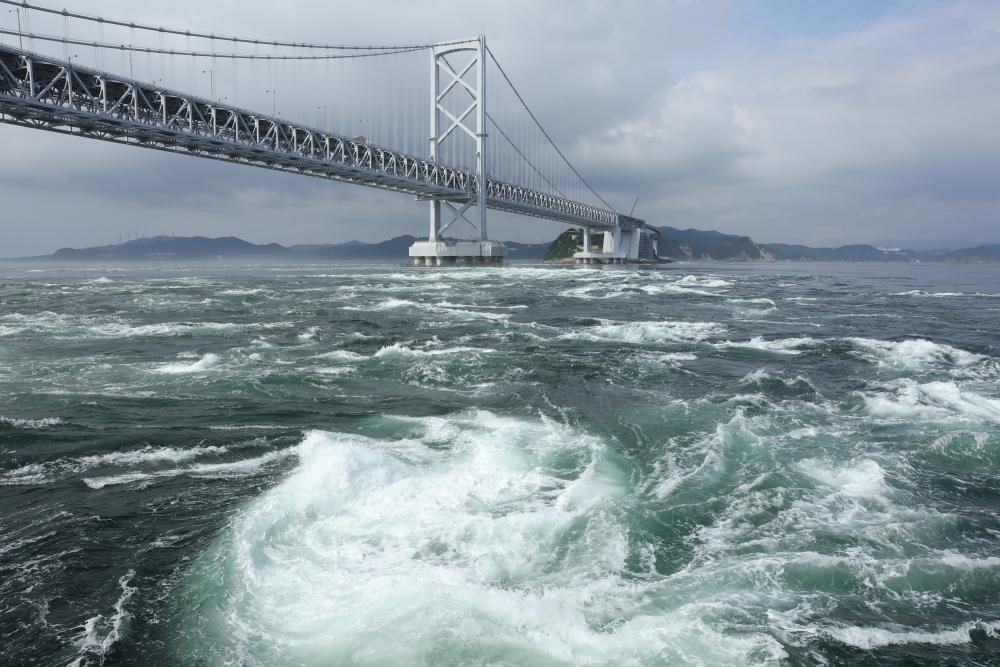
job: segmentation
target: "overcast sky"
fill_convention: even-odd
[[[123,0],[64,0],[57,6],[162,25],[253,37],[334,43],[420,43],[486,33],[491,48],[570,157],[610,203],[627,211],[638,196],[637,215],[654,224],[748,234],[756,240],[831,245],[859,242],[920,248],[953,247],[1000,240],[1000,2],[774,1],[506,0],[502,2],[334,2],[226,0],[134,3]],[[403,195],[279,173],[0,125],[0,256],[42,255],[59,247],[104,244],[132,232],[239,236],[255,242],[306,243],[379,240],[402,233],[426,234],[426,207]],[[563,227],[555,223],[497,216],[491,226],[492,237],[526,241],[551,240]],[[13,25],[14,17],[2,9],[2,25]],[[39,46],[60,55],[61,46]]]

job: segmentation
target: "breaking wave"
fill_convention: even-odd
[[[297,451],[293,448],[287,448],[266,453],[260,456],[228,462],[212,463],[196,463],[182,467],[151,471],[138,471],[98,477],[88,477],[83,479],[84,484],[91,489],[99,490],[109,486],[129,485],[139,483],[145,485],[160,479],[169,478],[185,475],[195,478],[228,478],[249,476],[257,473],[263,468],[274,462],[293,456]]]
[[[496,353],[495,349],[462,346],[443,348],[415,349],[400,343],[396,343],[381,348],[374,354],[375,358],[391,359],[396,358],[433,357],[467,354],[485,354]]]
[[[721,334],[725,331],[719,324],[706,322],[654,321],[632,322],[608,322],[581,330],[563,334],[556,338],[563,340],[579,340],[595,342],[621,342],[635,344],[692,343],[703,341],[712,336]]]
[[[909,630],[902,626],[896,626],[892,629],[869,627],[822,627],[817,630],[837,641],[860,649],[869,650],[903,644],[925,644],[948,645],[969,643],[975,641],[976,637],[1000,639],[1000,621],[992,622],[969,622],[955,628],[948,628],[931,631],[921,631]]]
[[[13,418],[0,415],[0,424],[5,424],[15,428],[30,429],[41,429],[61,424],[63,419],[57,417],[35,418]]]
[[[908,377],[885,385],[885,391],[863,393],[862,397],[868,414],[876,417],[900,420],[967,420],[1000,423],[1000,400],[988,397],[963,389],[953,381],[940,381],[920,383]]]
[[[858,346],[867,356],[878,364],[905,369],[920,369],[937,366],[966,367],[982,362],[987,358],[982,355],[971,353],[951,346],[922,339],[913,339],[896,342],[861,338],[849,338],[848,341]]]
[[[76,642],[81,654],[69,666],[83,667],[87,658],[92,657],[96,658],[101,662],[115,643],[121,639],[127,630],[133,616],[126,607],[138,588],[130,584],[136,573],[131,569],[119,579],[118,583],[122,591],[109,616],[99,614],[88,619],[84,624],[79,637]]]
[[[160,373],[169,374],[183,374],[203,372],[214,368],[219,364],[220,358],[217,354],[211,353],[207,353],[197,360],[189,363],[180,362],[167,364],[157,367],[155,370]]]
[[[628,493],[628,481],[600,441],[586,433],[550,422],[507,418],[483,411],[450,417],[406,420],[417,428],[413,436],[392,441],[314,430],[299,445],[300,465],[283,482],[250,505],[192,575],[187,603],[217,610],[186,630],[179,658],[213,652],[216,658],[272,662],[348,661],[357,664],[417,664],[446,660],[478,662],[639,664],[652,660],[697,658],[712,664],[740,662],[775,643],[765,636],[728,637],[683,612],[651,609],[641,602],[650,585],[623,575],[629,552],[627,524],[618,504]],[[470,644],[450,639],[456,627]],[[388,627],[400,641],[381,641]],[[220,568],[232,574],[220,590]],[[459,653],[443,654],[445,643]]]
[[[747,341],[726,341],[714,344],[719,349],[749,349],[789,355],[801,354],[803,350],[816,345],[819,341],[810,337],[801,337],[767,340],[761,337],[755,337]]]
[[[391,298],[369,306],[343,306],[343,310],[373,312],[388,311],[398,309],[413,309],[437,314],[465,319],[508,320],[512,316],[508,313],[500,313],[471,309],[481,307],[477,306],[456,307],[446,302],[430,303]]]

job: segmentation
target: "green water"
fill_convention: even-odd
[[[996,664],[1000,650],[1000,271],[991,265],[672,265],[648,270],[543,268],[413,270],[387,265],[339,264],[318,266],[0,267],[0,661],[10,664],[497,665]]]

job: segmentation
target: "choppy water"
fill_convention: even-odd
[[[649,270],[535,268],[424,270],[344,264],[324,266],[0,269],[0,661],[12,664],[408,664],[893,664],[989,664],[1000,653],[1000,270],[990,266],[675,265]]]

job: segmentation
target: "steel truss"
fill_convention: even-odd
[[[461,218],[468,205],[483,202],[491,209],[595,228],[619,227],[625,220],[615,212],[485,177],[486,187],[481,193],[476,173],[340,136],[243,109],[84,67],[0,44],[0,122],[306,175],[385,189],[435,201],[451,202]]]

